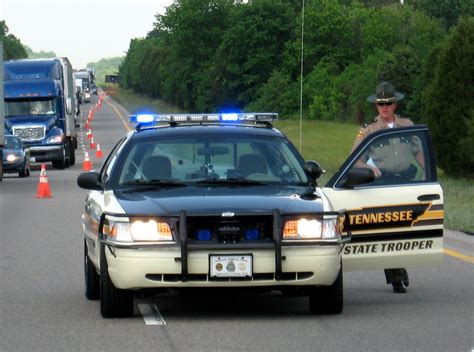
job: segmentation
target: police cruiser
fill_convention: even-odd
[[[133,294],[161,289],[216,288],[253,289],[279,291],[284,294],[308,296],[310,313],[337,314],[343,310],[343,270],[404,267],[434,264],[442,257],[443,213],[443,194],[438,183],[429,134],[425,126],[388,129],[375,133],[362,142],[324,188],[318,187],[317,182],[323,171],[316,161],[305,161],[285,135],[271,125],[278,115],[271,113],[236,113],[232,114],[201,114],[139,115],[130,117],[138,126],[117,143],[98,172],[83,173],[78,178],[78,186],[89,190],[82,219],[84,234],[85,295],[89,300],[100,299],[101,315],[106,318],[133,315]],[[409,143],[416,136],[424,160],[410,180],[376,178],[371,170],[359,165],[372,150],[391,143]]]

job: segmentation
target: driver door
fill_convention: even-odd
[[[343,262],[345,270],[381,269],[435,265],[443,259],[443,221],[444,217],[443,194],[441,187],[437,180],[436,167],[432,143],[427,127],[423,125],[382,130],[368,136],[349,157],[339,170],[326,185],[323,190],[336,210],[345,209],[348,217],[343,231],[351,234],[352,239],[343,249]],[[378,168],[381,175],[361,183],[354,180],[354,175],[362,169]]]

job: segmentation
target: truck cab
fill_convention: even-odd
[[[6,62],[4,83],[5,97],[5,132],[18,136],[30,151],[32,162],[42,162],[51,161],[54,168],[63,169],[75,164],[75,149],[77,145],[77,136],[75,128],[75,99],[73,86],[69,87],[68,71],[66,62],[62,63],[60,59],[47,59],[43,60],[18,60]]]

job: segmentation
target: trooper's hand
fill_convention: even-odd
[[[382,173],[379,168],[375,166],[370,166],[369,164],[369,169],[370,167],[373,171],[376,178],[378,178],[382,176]]]

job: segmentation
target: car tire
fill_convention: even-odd
[[[315,314],[340,314],[343,309],[343,277],[342,264],[340,270],[335,282],[331,286],[315,287],[311,288],[309,298],[309,307],[310,313]]]
[[[28,173],[27,166],[27,162],[26,159],[22,167],[19,171],[18,177],[23,178],[27,176],[27,171]]]
[[[61,169],[59,170],[65,169],[66,165],[66,153],[65,146],[63,146],[62,151],[62,155],[60,159],[52,161],[52,164],[55,169]]]
[[[96,300],[100,299],[100,277],[95,268],[88,255],[87,245],[84,239],[84,263],[85,285],[85,295],[88,300]]]
[[[64,147],[65,159],[65,168],[69,168],[71,166],[71,162],[70,158],[71,154],[70,148],[71,150],[71,144],[69,140],[65,143]]]
[[[105,251],[105,245],[100,243],[100,304],[101,314],[103,318],[127,317],[133,315],[133,296],[132,291],[128,290],[118,289],[114,286],[109,276],[108,267]]]
[[[70,142],[69,155],[69,165],[71,166],[75,165],[76,161],[75,152],[74,141],[72,141]]]

